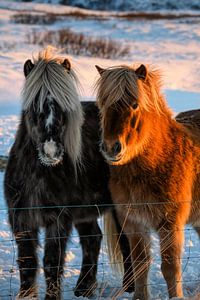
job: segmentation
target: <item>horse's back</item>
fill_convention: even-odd
[[[177,122],[181,123],[183,126],[185,130],[194,141],[196,143],[199,145],[200,145],[200,109],[195,109],[197,110],[192,110],[179,113],[175,118]]]

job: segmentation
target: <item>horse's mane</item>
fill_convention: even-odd
[[[43,106],[49,92],[53,96],[55,100],[64,112],[68,112],[68,120],[65,138],[65,148],[69,155],[75,167],[76,167],[77,163],[81,163],[81,128],[83,121],[83,114],[78,93],[78,86],[79,82],[75,73],[72,69],[66,70],[61,64],[65,58],[56,56],[55,54],[56,48],[48,47],[39,53],[37,58],[34,58],[34,68],[27,77],[22,92],[23,110],[29,110],[32,104],[34,103],[37,96],[38,102],[38,108],[39,112],[43,112]]]
[[[148,69],[147,79],[143,80],[138,78],[135,72],[136,68],[124,65],[112,67],[106,69],[102,72],[100,77],[96,84],[97,94],[97,101],[99,106],[102,110],[106,110],[106,109],[114,104],[117,106],[119,100],[126,104],[130,103],[130,97],[138,101],[140,107],[147,111],[151,111],[152,109],[158,113],[165,113],[166,111],[170,112],[166,104],[160,91],[162,80],[161,73],[159,69],[152,68],[152,67]]]
[[[54,97],[58,104],[65,111],[72,111],[76,110],[79,99],[77,90],[78,84],[78,80],[75,73],[71,68],[69,72],[60,64],[63,62],[64,58],[56,56],[55,53],[56,49],[51,47],[47,47],[47,48],[39,52],[38,57],[34,57],[34,68],[27,77],[22,91],[23,109],[26,110],[30,108],[31,104],[35,101],[37,95],[38,98],[40,112],[44,111],[43,110],[43,105],[48,93],[50,93]]]

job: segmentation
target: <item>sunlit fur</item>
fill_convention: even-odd
[[[28,111],[38,95],[39,108],[38,106],[39,112],[42,112],[44,103],[48,96],[49,93],[62,109],[68,113],[68,124],[66,128],[64,144],[65,144],[65,148],[76,168],[77,163],[81,165],[81,128],[83,121],[83,115],[78,94],[78,79],[73,69],[67,70],[61,65],[64,57],[55,55],[55,49],[51,47],[47,47],[46,49],[40,52],[37,58],[34,58],[34,68],[27,77],[25,81],[22,93],[23,106],[22,107],[24,111]]]
[[[125,104],[128,104],[130,96],[131,95],[139,101],[141,108],[149,111],[149,110],[153,109],[159,112],[165,111],[166,105],[165,103],[160,101],[160,89],[162,81],[161,78],[160,70],[155,68],[148,72],[148,77],[146,80],[145,84],[143,84],[137,80],[137,76],[134,71],[133,67],[123,65],[116,67],[111,67],[104,70],[96,84],[97,92],[97,100],[98,104],[102,111],[106,110],[115,103],[116,106],[119,100],[123,100]],[[153,100],[149,101],[148,95],[152,94],[152,99]],[[109,96],[109,102],[107,100]]]
[[[200,109],[195,109],[197,110],[194,110],[182,112],[177,115],[176,116],[176,121],[177,121],[185,126],[184,127],[187,133],[190,135],[194,142],[200,145]]]
[[[172,117],[171,111],[167,106],[160,89],[161,78],[158,71],[152,69],[148,70],[145,78],[137,77],[137,69],[130,67],[123,66],[101,70],[99,80],[97,84],[97,99],[101,114],[102,140],[107,146],[103,152],[110,165],[111,176],[109,185],[113,201],[115,202],[118,215],[122,228],[128,237],[132,255],[135,283],[135,291],[133,299],[147,300],[149,297],[147,281],[149,268],[151,263],[150,248],[151,243],[149,231],[154,230],[159,234],[162,261],[161,269],[168,286],[169,298],[176,297],[182,297],[182,285],[181,258],[184,239],[184,227],[186,223],[191,223],[200,235],[200,180],[200,147],[185,130],[184,125],[177,123]],[[121,153],[118,154],[119,160],[113,163],[110,150],[116,141],[120,141],[122,145]],[[116,244],[110,238],[109,243],[110,250],[115,258]],[[109,234],[114,234],[113,227],[110,226]],[[133,108],[133,102],[137,102],[138,107]]]
[[[163,100],[163,97],[160,91],[161,81],[160,70],[154,69],[148,72],[148,76],[145,81],[138,80],[133,68],[126,66],[122,66],[116,68],[112,67],[105,70],[101,75],[96,85],[97,91],[97,102],[100,109],[102,120],[101,118],[105,141],[110,139],[110,147],[111,145],[111,140],[113,143],[119,138],[122,145],[123,158],[117,162],[113,162],[109,161],[109,163],[116,164],[122,164],[130,160],[135,155],[145,149],[145,145],[151,142],[154,135],[151,134],[151,130],[156,130],[154,123],[157,123],[157,118],[166,119],[166,122],[171,119],[171,111]],[[121,120],[125,121],[119,126],[123,127],[123,134],[120,135],[114,127],[112,133],[106,130],[109,125],[109,115],[113,116],[113,110],[118,111]],[[141,132],[133,131],[130,127],[130,120],[136,116],[137,118],[135,127],[140,126],[141,128]],[[148,118],[152,118],[152,122],[144,122],[142,126],[141,125],[142,120],[148,116]],[[134,101],[138,103],[138,109],[133,109],[131,105]],[[131,134],[130,141],[128,144],[125,140],[129,133]],[[149,95],[151,95],[151,101],[149,101]],[[129,114],[129,118],[127,118],[127,113]],[[134,148],[132,146],[134,142]]]

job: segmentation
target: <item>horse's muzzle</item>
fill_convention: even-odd
[[[51,140],[41,144],[40,145],[38,148],[38,152],[40,161],[43,165],[48,166],[53,166],[57,165],[62,162],[64,154],[64,148],[62,145],[62,144],[54,142],[55,141]]]
[[[102,142],[101,147],[100,145],[100,150],[102,154],[109,164],[114,164],[120,161],[121,160],[123,155],[122,150],[122,146],[120,142],[121,141],[117,141],[110,147],[107,146],[105,142]]]

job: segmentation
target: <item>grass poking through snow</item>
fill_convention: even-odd
[[[68,54],[95,57],[106,58],[110,58],[114,59],[127,56],[129,53],[129,47],[125,45],[121,45],[119,42],[108,39],[98,38],[91,37],[80,33],[76,33],[68,29],[62,29],[55,31],[51,30],[43,32],[34,31],[29,35],[27,37],[27,42],[33,44],[38,44],[42,46],[47,46],[45,45],[51,44],[57,47],[64,48]]]

